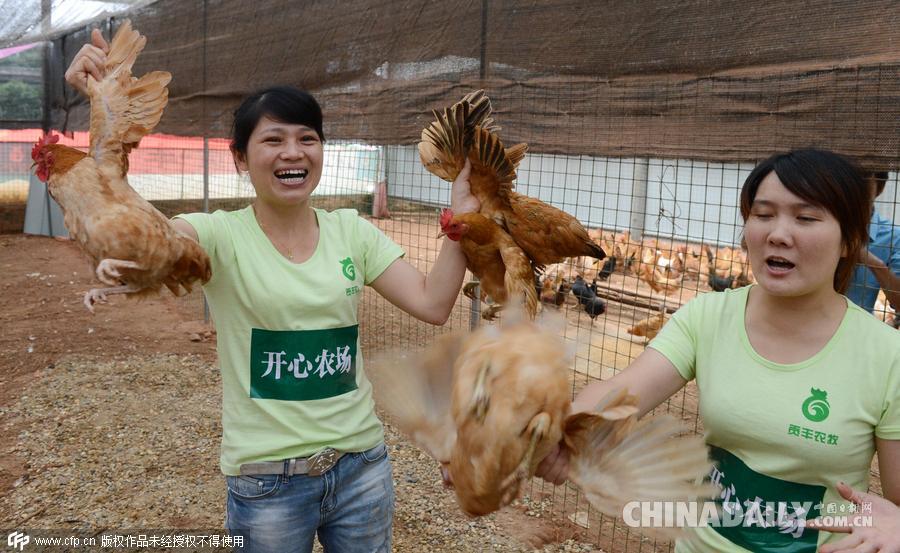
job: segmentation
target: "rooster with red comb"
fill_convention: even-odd
[[[168,72],[155,71],[138,78],[132,77],[131,68],[147,40],[124,21],[110,44],[100,80],[88,77],[85,90],[91,101],[90,148],[88,153],[58,143],[59,134],[45,134],[33,147],[32,156],[37,177],[47,183],[49,192],[63,210],[65,227],[92,260],[97,278],[106,286],[92,289],[84,295],[84,305],[93,312],[95,303],[105,302],[112,293],[133,296],[156,294],[164,285],[177,295],[190,292],[195,281],[207,282],[211,276],[209,259],[198,243],[174,228],[165,216],[134,191],[127,181],[128,154],[159,122],[168,99],[167,85],[171,78]]]
[[[534,284],[534,273],[530,260],[507,233],[494,221],[477,212],[455,214],[449,209],[443,209],[440,216],[441,235],[460,243],[467,262],[467,267],[479,280],[481,287],[481,298],[475,298],[472,285],[464,287],[464,294],[474,300],[491,300],[491,305],[481,315],[491,321],[508,301],[523,305],[525,313],[533,320],[538,308],[538,299]]]

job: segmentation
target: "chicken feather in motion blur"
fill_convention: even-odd
[[[524,142],[505,149],[497,134],[498,128],[491,117],[492,110],[489,98],[480,90],[469,94],[442,113],[434,112],[436,120],[423,130],[418,148],[422,162],[426,170],[451,183],[461,169],[467,157],[473,163],[470,178],[471,192],[480,202],[480,213],[496,221],[513,239],[539,270],[548,265],[560,262],[569,257],[588,256],[601,259],[607,255],[590,237],[579,221],[567,213],[537,199],[515,192],[512,184],[516,177],[516,170],[528,149]]]
[[[58,144],[59,135],[46,135],[34,146],[32,154],[38,178],[47,183],[49,192],[62,208],[66,227],[92,260],[97,278],[108,287],[89,290],[84,297],[84,305],[93,312],[95,303],[104,302],[110,294],[143,295],[157,293],[164,284],[177,296],[189,292],[197,280],[206,283],[211,277],[209,259],[198,243],[176,230],[162,214],[133,190],[127,182],[128,154],[158,124],[168,99],[167,83],[172,79],[168,72],[154,71],[139,78],[132,77],[131,68],[147,41],[125,20],[113,38],[100,81],[88,77],[87,89],[91,104],[89,153]]]
[[[672,437],[684,428],[668,415],[637,421],[637,399],[622,390],[607,395],[594,412],[569,414],[571,390],[566,347],[556,331],[523,319],[502,327],[486,326],[475,332],[445,335],[420,354],[389,357],[371,365],[376,400],[395,425],[441,464],[449,474],[461,509],[469,515],[481,516],[506,506],[518,496],[522,483],[533,475],[540,461],[562,440],[572,459],[571,480],[584,491],[593,506],[610,516],[621,516],[623,506],[630,501],[688,500],[711,496],[712,486],[700,483],[711,467],[702,437],[696,435]]]

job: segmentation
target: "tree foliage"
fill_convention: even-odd
[[[15,80],[0,84],[0,120],[13,121],[41,121],[41,100],[42,92],[38,85]]]

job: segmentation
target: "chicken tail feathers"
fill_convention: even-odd
[[[587,255],[596,259],[601,260],[607,257],[607,253],[599,245],[589,239],[588,238],[587,245]]]
[[[712,484],[703,480],[712,468],[703,438],[696,435],[680,435],[686,428],[669,414],[637,421],[637,400],[620,389],[605,397],[597,412],[573,414],[565,422],[564,440],[571,453],[570,480],[581,488],[590,504],[608,516],[621,516],[624,507],[628,502],[679,501],[701,501],[714,495],[715,489]],[[668,538],[679,537],[680,529],[668,528],[652,530]]]
[[[183,249],[181,255],[175,262],[171,270],[161,282],[175,295],[179,297],[191,292],[194,284],[198,281],[202,284],[206,284],[212,276],[210,259],[199,244],[187,237],[178,237]]]

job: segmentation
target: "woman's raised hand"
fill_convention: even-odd
[[[87,81],[89,75],[98,81],[103,79],[106,61],[106,56],[109,51],[109,45],[102,35],[99,29],[93,29],[91,36],[91,43],[83,46],[76,55],[65,74],[65,80],[83,95],[87,95]]]

